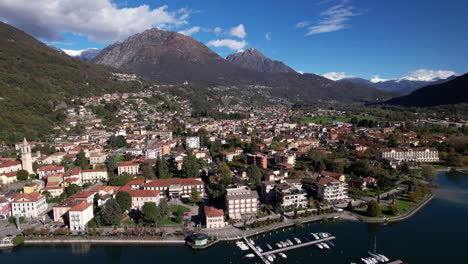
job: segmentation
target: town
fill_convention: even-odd
[[[273,107],[247,107],[239,104],[220,108],[209,116],[193,117],[191,102],[155,89],[135,93],[113,94],[73,99],[62,112],[66,116],[63,129],[67,133],[57,133],[50,142],[34,141],[24,138],[13,146],[3,145],[3,153],[9,153],[0,159],[0,217],[7,225],[0,231],[2,235],[22,233],[29,238],[69,234],[93,236],[116,234],[132,236],[141,232],[143,226],[150,235],[163,234],[159,230],[165,230],[174,236],[187,236],[201,233],[208,234],[210,240],[244,236],[244,232],[270,229],[283,224],[342,217],[364,221],[385,220],[406,215],[431,197],[431,181],[436,167],[466,165],[466,160],[453,147],[456,142],[443,133],[429,134],[410,130],[425,121],[391,122],[369,114],[356,115],[343,110],[323,109],[294,110],[285,106]],[[457,120],[450,128],[465,127],[467,121]]]

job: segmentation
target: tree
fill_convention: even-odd
[[[248,182],[249,186],[253,189],[256,189],[261,187],[262,173],[262,172],[258,166],[254,164],[252,165],[250,165],[247,170]]]
[[[151,165],[147,162],[143,162],[141,168],[142,174],[145,179],[155,179],[156,177],[156,176]]]
[[[159,179],[167,179],[172,177],[169,171],[168,164],[167,166],[167,161],[163,158],[162,157],[158,157],[156,161],[156,177]]]
[[[393,215],[395,216],[399,214],[399,209],[397,205],[396,204],[393,204],[389,205],[389,209],[392,216]]]
[[[183,218],[184,216],[183,207],[181,206],[179,206],[176,213],[176,217],[175,222],[178,223],[182,223]]]
[[[422,167],[421,176],[425,178],[427,180],[432,180],[434,178],[435,174],[435,170],[432,166],[428,165]]]
[[[117,136],[115,142],[115,146],[118,148],[122,148],[127,146],[127,144],[126,140],[124,136],[120,135],[121,136]]]
[[[408,163],[406,162],[402,165],[401,170],[404,174],[408,174],[410,173],[410,169]]]
[[[198,203],[202,201],[200,194],[200,193],[195,185],[194,187],[193,185],[191,192],[189,200],[192,203]]]
[[[158,213],[158,209],[155,203],[153,202],[145,202],[142,208],[143,218],[146,222],[154,222],[160,218],[160,214]]]
[[[200,168],[196,158],[193,152],[189,147],[186,152],[186,156],[184,157],[183,164],[183,174],[185,178],[194,178],[199,176],[200,172]]]
[[[81,187],[75,184],[71,184],[66,188],[65,193],[66,197],[69,197],[78,192],[81,191]]]
[[[376,217],[381,215],[381,210],[380,206],[376,200],[371,200],[367,205],[367,215],[371,217]]]
[[[109,185],[114,186],[122,186],[126,185],[129,181],[133,180],[133,176],[127,173],[123,173],[119,176],[115,176],[111,177],[109,181]]]
[[[84,151],[82,150],[81,149],[77,157],[76,161],[76,165],[80,167],[82,170],[87,169],[89,165],[88,160],[85,155]]]
[[[102,213],[102,223],[105,225],[115,225],[119,224],[121,213],[122,215],[122,210],[119,205],[116,199],[111,198],[110,200],[106,202],[106,204]]]
[[[114,173],[116,170],[118,166],[116,161],[113,155],[108,155],[105,162],[108,172],[110,172]]]
[[[446,160],[447,164],[452,166],[459,167],[463,166],[463,157],[462,155],[455,152],[450,152],[448,155]]]
[[[222,188],[227,188],[227,186],[231,183],[232,179],[232,173],[228,165],[224,162],[222,162],[219,167],[218,166],[217,173],[219,174],[221,181],[220,179],[220,184],[224,187]]]
[[[28,171],[24,170],[20,170],[18,171],[16,176],[18,180],[23,181],[27,180],[29,175]]]
[[[158,206],[160,217],[160,219],[163,219],[169,215],[170,209],[168,205],[166,200],[165,199],[161,199]]]
[[[129,193],[124,191],[120,191],[116,196],[116,198],[115,198],[120,207],[123,211],[127,211],[131,209],[132,201],[132,199]]]

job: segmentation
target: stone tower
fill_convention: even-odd
[[[32,163],[31,148],[26,139],[25,137],[23,143],[21,146],[21,153],[22,169],[28,171],[29,174],[34,174]]]

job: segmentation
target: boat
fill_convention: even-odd
[[[279,242],[275,244],[277,245],[276,246],[279,248],[283,248],[282,244]]]
[[[271,262],[275,261],[274,260],[272,256],[271,255],[267,255],[266,258]]]
[[[273,249],[271,245],[267,243],[266,246],[268,249],[272,250]]]
[[[366,264],[371,264],[371,262],[370,262],[366,259],[365,258],[361,258],[362,262],[364,262]]]
[[[335,247],[335,244],[331,241],[325,241],[325,243],[326,243],[331,247]]]
[[[319,243],[315,245],[320,249],[323,249],[323,246]]]
[[[375,264],[379,263],[377,262],[379,261],[374,258],[370,257],[368,259]]]
[[[290,246],[294,245],[292,241],[288,239],[286,239],[286,241],[288,244]]]
[[[379,262],[383,262],[382,263],[386,262],[386,260],[378,255],[376,254],[374,254],[370,252],[368,252],[368,254]]]
[[[298,245],[299,244],[303,242],[299,239],[299,238],[295,237],[294,239]]]
[[[327,245],[329,244],[323,243],[321,243],[324,248],[326,249],[330,249],[331,248]]]
[[[388,262],[389,260],[387,257],[381,254],[376,254],[379,256],[383,259],[384,259],[385,262]]]
[[[282,253],[279,253],[280,256],[285,259],[287,258],[287,255],[286,254],[281,252]]]
[[[315,233],[311,233],[311,234],[314,238],[318,240],[319,238],[317,234]]]
[[[252,258],[256,256],[252,253],[248,253],[250,254],[245,255],[245,257],[250,258]]]
[[[260,248],[262,247],[256,246],[256,249],[261,253],[264,251]]]
[[[253,245],[255,245],[255,242],[251,239],[249,239],[249,242]]]

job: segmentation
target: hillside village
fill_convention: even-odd
[[[66,121],[61,133],[56,134],[52,142],[34,142],[25,138],[10,148],[11,155],[0,159],[0,219],[8,219],[12,224],[41,223],[28,229],[49,227],[51,233],[67,228],[70,232],[83,232],[113,226],[165,226],[184,227],[193,230],[227,228],[232,225],[241,225],[245,228],[254,228],[280,221],[346,210],[350,211],[368,208],[367,200],[378,199],[394,200],[405,194],[416,201],[426,196],[425,177],[431,177],[433,167],[425,165],[443,163],[463,166],[463,159],[452,149],[448,149],[448,137],[442,134],[423,135],[408,129],[428,120],[417,120],[411,123],[381,121],[368,114],[352,117],[346,111],[326,109],[305,110],[293,110],[285,106],[247,107],[240,104],[216,109],[217,119],[210,116],[192,117],[192,105],[187,101],[157,90],[149,90],[136,93],[110,94],[84,98],[75,98],[64,110]],[[456,121],[463,127],[467,124],[463,121]]]

